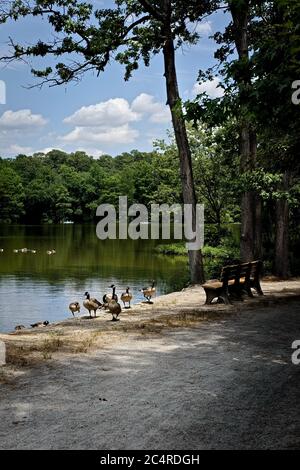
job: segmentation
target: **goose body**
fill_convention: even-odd
[[[39,322],[32,324],[31,325],[32,328],[40,327],[44,327],[48,325],[49,325],[49,321],[45,321],[43,322]]]
[[[85,297],[87,298],[83,301],[83,305],[89,312],[90,318],[91,316],[91,311],[94,311],[94,317],[96,317],[96,311],[103,305],[95,298],[91,298],[89,293],[87,292],[85,292]]]
[[[153,279],[151,286],[142,288],[140,292],[142,292],[144,296],[148,301],[150,304],[151,298],[155,295],[156,291],[155,282]]]
[[[52,255],[56,253],[56,250],[52,249],[54,250],[48,250],[45,252],[49,255]]]
[[[112,288],[112,294],[105,294],[103,297],[103,302],[104,304],[108,304],[109,301],[114,300],[117,302],[118,302],[118,297],[116,293],[115,294],[116,287],[115,285],[111,285],[110,288]]]
[[[121,305],[115,300],[113,299],[108,302],[107,307],[109,311],[112,315],[112,321],[117,321],[118,319],[118,317],[121,312]]]
[[[73,315],[74,317],[76,312],[80,312],[80,306],[79,302],[75,301],[77,302],[73,302],[69,304],[69,309]]]
[[[18,331],[26,328],[25,327],[24,325],[16,325],[15,328],[16,331]]]
[[[2,248],[0,248],[0,253],[3,253],[4,251],[4,249]]]
[[[125,292],[121,294],[121,301],[123,302],[124,306],[124,308],[126,308],[125,303],[128,303],[129,305],[128,309],[129,308],[131,308],[130,303],[133,297],[132,293],[130,291],[130,287],[127,287]]]

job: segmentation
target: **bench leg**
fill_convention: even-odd
[[[247,286],[247,288],[246,286],[244,290],[248,295],[248,297],[254,297],[254,295],[252,293],[251,287]]]
[[[263,296],[264,294],[261,288],[261,286],[259,281],[257,281],[253,286],[253,287],[256,291],[259,294],[257,295]]]
[[[205,303],[206,305],[211,304],[213,299],[219,296],[218,295],[215,291],[208,289],[210,290],[205,290],[206,295],[206,299]]]
[[[254,296],[251,290],[251,286],[248,284],[249,285],[244,285],[244,289],[243,287],[244,292],[246,292],[249,297],[253,298]]]
[[[222,301],[226,304],[232,304],[231,300],[230,302],[229,294],[228,290],[223,290],[219,295],[218,299],[224,300]]]

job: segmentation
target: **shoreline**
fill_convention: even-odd
[[[149,335],[156,336],[161,334],[165,329],[196,326],[201,322],[224,319],[228,316],[241,313],[249,310],[287,302],[290,299],[300,299],[300,278],[285,281],[263,280],[261,284],[265,295],[251,299],[247,298],[242,302],[236,302],[232,305],[217,304],[205,305],[205,294],[203,288],[198,285],[185,288],[183,290],[159,296],[153,299],[153,304],[144,303],[134,304],[131,309],[122,309],[119,322],[112,322],[110,313],[97,312],[97,317],[90,319],[86,316],[71,318],[53,323],[45,327],[26,329],[9,333],[0,333],[0,340],[5,342],[7,354],[7,364],[0,368],[0,383],[8,381],[21,374],[27,369],[52,360],[60,360],[80,354],[89,354],[98,349],[104,349],[132,335],[144,338]]]

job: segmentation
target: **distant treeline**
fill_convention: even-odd
[[[17,222],[30,224],[51,223],[59,223],[67,220],[80,223],[94,220],[97,206],[102,203],[118,204],[118,196],[127,195],[129,203],[138,202],[148,205],[152,202],[180,202],[180,197],[178,173],[178,165],[165,155],[156,152],[146,153],[135,151],[123,154],[114,158],[107,155],[102,156],[98,159],[94,159],[83,152],[77,152],[69,154],[54,149],[46,155],[37,154],[32,156],[19,155],[14,159],[0,159],[0,222]]]
[[[53,150],[46,154],[36,154],[32,156],[20,155],[10,159],[4,158],[0,159],[0,222],[33,224],[48,223],[60,223],[68,220],[76,223],[89,222],[95,219],[96,209],[100,203],[108,203],[118,205],[118,197],[127,195],[129,204],[140,203],[149,207],[151,203],[182,203],[178,153],[175,144],[167,145],[160,141],[155,151],[147,153],[135,150],[115,157],[104,155],[98,159],[94,159],[83,152],[67,153],[57,150]],[[201,148],[195,138],[194,169],[199,201],[205,203],[207,221],[214,223],[238,221],[238,200],[230,187],[235,169],[230,166],[226,169],[219,154],[217,159],[215,150],[210,152],[207,140],[203,143],[205,147]]]

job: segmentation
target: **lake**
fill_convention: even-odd
[[[0,248],[5,249],[0,255],[0,331],[5,332],[12,331],[17,323],[28,327],[31,323],[47,320],[51,322],[65,319],[71,316],[68,307],[69,303],[77,300],[82,304],[85,291],[89,291],[91,295],[101,300],[104,293],[110,292],[109,285],[115,284],[119,295],[129,285],[134,295],[133,304],[144,299],[138,290],[147,285],[154,278],[157,282],[157,295],[164,294],[183,287],[188,279],[187,259],[180,257],[171,257],[155,254],[154,246],[161,241],[147,240],[99,240],[96,236],[96,225],[65,225],[22,226],[10,225],[0,226]],[[14,249],[25,248],[37,250],[37,254],[29,253],[13,253]],[[47,255],[47,250],[56,249],[56,255]],[[81,314],[86,311],[82,307]]]

